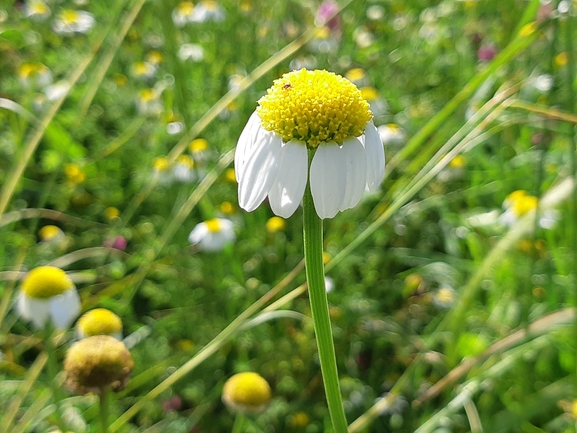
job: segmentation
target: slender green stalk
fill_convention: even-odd
[[[99,394],[100,417],[101,427],[101,433],[108,433],[108,419],[109,417],[108,412],[109,398],[107,389],[102,389]]]
[[[65,431],[61,418],[60,407],[60,403],[63,398],[63,394],[62,391],[58,385],[56,379],[59,371],[56,350],[56,344],[54,341],[54,329],[49,321],[45,329],[45,341],[47,356],[48,354],[47,369],[50,386],[53,391],[53,400],[56,407],[55,413],[57,422],[62,431]]]
[[[331,419],[336,433],[348,432],[347,423],[342,403],[339,381],[328,306],[328,302],[325,289],[322,240],[323,242],[322,222],[315,210],[309,185],[307,184],[303,203],[304,217],[303,231],[305,264],[306,274],[308,285],[312,316],[314,324],[320,362],[326,396]]]
[[[233,426],[232,433],[242,433],[243,431],[243,426],[245,423],[245,416],[244,414],[240,412],[236,414],[235,421]]]

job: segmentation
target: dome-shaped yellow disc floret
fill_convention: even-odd
[[[323,70],[310,71],[303,69],[288,73],[274,81],[273,85],[259,101],[257,111],[264,129],[276,132],[287,142],[294,139],[305,142],[309,148],[316,148],[321,142],[334,141],[340,145],[348,138],[363,135],[367,123],[373,118],[367,102],[358,88],[348,80],[336,74]]]
[[[82,315],[78,321],[77,326],[84,336],[103,335],[111,335],[120,332],[122,329],[122,321],[118,316],[109,310],[102,308],[98,308],[89,311]]]
[[[123,343],[110,336],[98,335],[81,340],[71,346],[66,355],[64,363],[64,369],[67,374],[67,385],[73,391],[79,394],[102,391],[110,387],[116,391],[122,390],[126,385],[134,364],[130,353]]]
[[[235,375],[228,379],[224,386],[222,397],[225,404],[230,408],[237,411],[258,413],[264,411],[268,405],[271,399],[271,390],[269,384],[263,377],[256,373],[252,372],[243,372]]]
[[[64,291],[72,289],[74,285],[72,281],[64,271],[58,268],[51,266],[42,266],[34,269],[27,274],[22,284],[22,290],[29,298],[46,299],[62,294]]]

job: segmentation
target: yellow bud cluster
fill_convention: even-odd
[[[278,133],[285,142],[295,139],[306,143],[309,148],[315,148],[322,142],[334,141],[341,145],[347,138],[360,136],[364,133],[366,124],[373,118],[367,102],[358,88],[348,80],[336,74],[323,70],[310,71],[303,69],[288,73],[274,81],[273,85],[259,101],[257,111],[264,129]]]

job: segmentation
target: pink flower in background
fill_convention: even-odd
[[[479,48],[479,49],[477,53],[478,59],[481,61],[490,61],[494,58],[496,54],[496,50],[493,46],[489,45],[484,45]]]
[[[105,240],[104,245],[105,247],[117,249],[123,251],[126,249],[127,245],[127,239],[122,236],[116,236],[116,237]]]
[[[323,23],[330,29],[331,33],[340,35],[341,31],[341,23],[339,15],[335,15],[339,9],[336,3],[332,1],[325,1],[318,7],[316,19],[318,23]]]

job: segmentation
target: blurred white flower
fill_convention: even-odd
[[[374,36],[367,28],[363,27],[358,27],[353,33],[353,37],[356,43],[359,48],[366,48],[373,44],[374,40]]]
[[[131,74],[134,78],[141,79],[146,79],[151,78],[155,75],[157,68],[155,65],[146,61],[139,61],[141,62],[136,62],[131,65]]]
[[[192,19],[195,7],[191,1],[184,1],[179,3],[172,13],[172,18],[174,23],[176,27],[181,27],[190,22],[192,22]]]
[[[52,74],[49,68],[43,64],[38,62],[23,62],[18,68],[17,74],[21,84],[25,87],[43,87],[49,85],[52,81]]]
[[[537,210],[539,202],[538,198],[529,194],[524,190],[516,190],[508,195],[503,202],[504,213],[499,216],[498,220],[500,224],[509,227],[513,225],[522,217],[529,213],[529,212]],[[539,216],[538,223],[541,228],[548,229],[553,227],[559,218],[558,212],[553,209],[545,209]]]
[[[377,128],[380,137],[385,147],[391,146],[394,147],[404,144],[406,140],[406,133],[400,126],[396,124],[390,123],[391,124],[382,125]]]
[[[183,154],[178,157],[173,167],[173,175],[176,180],[186,183],[190,183],[195,181],[197,176],[194,170],[194,160],[188,155]]]
[[[161,102],[159,92],[152,88],[148,88],[140,91],[136,101],[136,105],[138,110],[141,115],[152,115],[150,116],[158,115],[162,112],[163,106]]]
[[[68,92],[70,88],[70,83],[64,80],[62,80],[46,87],[43,92],[46,96],[48,100],[52,101],[56,100],[60,98]]]
[[[24,9],[24,13],[27,17],[37,21],[41,21],[48,17],[51,13],[50,9],[47,4],[43,1],[39,0],[30,0],[25,4]]]
[[[88,12],[66,9],[59,14],[53,23],[53,30],[58,34],[66,35],[76,33],[86,33],[94,26],[95,22],[93,15]]]
[[[233,228],[233,224],[231,220],[223,218],[214,218],[198,224],[191,232],[188,239],[192,245],[198,245],[201,250],[209,252],[217,252],[222,250],[227,245],[233,242],[236,237]]]
[[[433,302],[437,307],[447,309],[452,307],[455,303],[457,298],[457,294],[455,290],[451,287],[447,285],[444,285],[436,291],[433,297]]]
[[[210,21],[221,22],[225,20],[226,15],[225,11],[216,1],[212,0],[203,0],[198,3],[194,9],[191,19],[192,22],[201,22]]]
[[[181,60],[186,60],[190,59],[194,62],[199,62],[203,60],[204,56],[204,49],[199,44],[184,44],[179,48],[178,55]]]
[[[17,300],[16,307],[22,318],[32,322],[37,329],[43,329],[49,321],[55,327],[61,329],[67,329],[80,313],[80,300],[73,282],[63,270],[52,266],[42,266],[34,269],[28,273],[22,283],[20,292]]]

